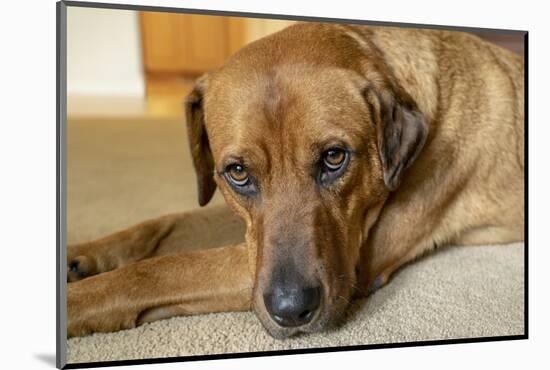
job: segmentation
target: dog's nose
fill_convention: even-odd
[[[275,287],[272,292],[264,294],[264,302],[267,310],[272,319],[279,325],[285,327],[296,327],[304,325],[310,322],[319,308],[321,297],[321,290],[319,287],[300,289],[286,289]]]

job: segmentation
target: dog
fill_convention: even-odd
[[[223,66],[199,78],[185,102],[189,144],[197,177],[199,205],[206,205],[218,187],[230,208],[169,215],[148,221],[96,241],[67,246],[67,332],[70,337],[119,330],[170,317],[212,312],[253,310],[265,328],[274,338],[285,338],[298,333],[322,331],[337,322],[353,297],[365,296],[386,284],[397,269],[442,245],[469,245],[506,243],[524,240],[524,58],[464,32],[314,23],[300,23],[252,43],[233,55]]]

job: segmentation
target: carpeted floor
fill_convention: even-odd
[[[523,243],[509,245],[444,248],[399,271],[388,285],[365,300],[355,301],[343,326],[329,332],[301,336],[281,341],[268,336],[252,313],[226,313],[174,318],[145,325],[135,329],[68,340],[68,363],[259,351],[457,338],[514,335],[524,334],[524,262]],[[197,208],[195,182],[187,147],[183,121],[163,120],[155,122],[144,120],[130,121],[121,119],[116,121],[71,120],[68,127],[68,243],[92,239],[159,215]],[[218,192],[212,206],[223,204],[223,200]]]

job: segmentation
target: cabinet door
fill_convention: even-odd
[[[183,68],[185,63],[184,56],[180,51],[181,46],[184,42],[183,31],[180,26],[181,22],[177,16],[173,14],[157,12],[141,12],[140,16],[142,47],[144,67],[147,72],[166,72],[170,71],[175,72]]]
[[[229,27],[228,18],[216,16],[192,15],[186,15],[180,18],[181,26],[183,30],[184,40],[180,50],[184,57],[184,68],[192,72],[201,73],[220,66],[226,60],[229,55]]]
[[[193,75],[203,73],[222,64],[229,55],[230,50],[229,39],[229,22],[227,18],[215,16],[164,13],[158,12],[140,12],[144,67],[146,71],[155,73],[162,72],[189,74]]]

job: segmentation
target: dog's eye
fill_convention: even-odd
[[[239,164],[233,164],[228,167],[226,171],[227,175],[229,179],[234,185],[241,186],[241,187],[247,185],[249,181],[249,177],[248,173],[244,167],[245,166],[243,166]]]
[[[347,153],[343,150],[338,148],[332,148],[324,152],[323,156],[323,160],[324,164],[328,170],[333,171],[340,169],[343,165],[345,161]]]
[[[333,147],[323,152],[320,161],[320,168],[318,174],[318,181],[324,186],[332,185],[331,184],[343,175],[348,165],[350,156],[348,151],[344,149],[336,147]]]
[[[258,190],[255,183],[255,179],[251,176],[246,168],[243,164],[235,163],[226,167],[223,175],[231,187],[235,192],[239,194],[247,197],[256,195]]]

